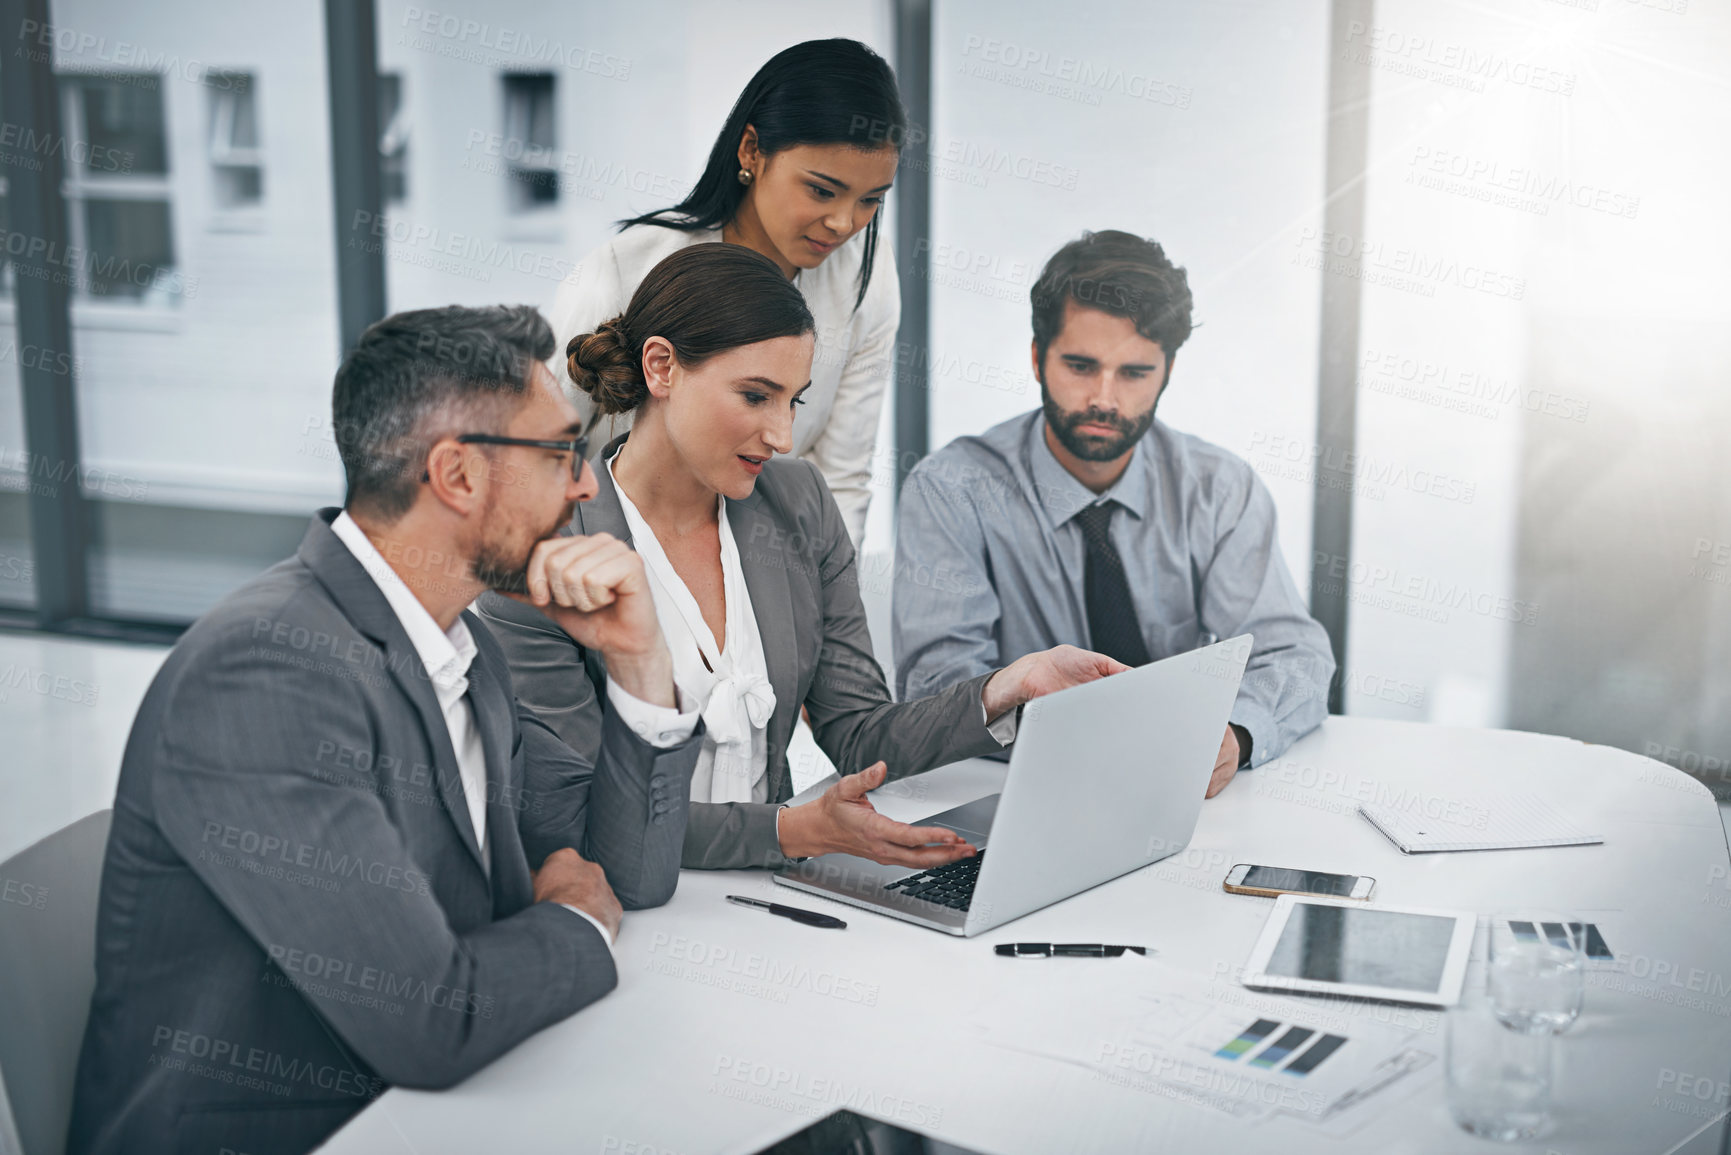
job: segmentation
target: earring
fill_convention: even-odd
[[[753,175],[751,171],[742,167],[738,173],[737,178],[740,184],[744,186],[748,186],[752,183]]]

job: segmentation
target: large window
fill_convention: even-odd
[[[8,251],[11,244],[12,232],[10,214],[8,177],[0,174],[0,237],[8,238],[8,244],[0,247],[0,295],[7,296],[11,295],[15,273]]]
[[[554,106],[555,78],[549,73],[508,74],[503,78],[505,119],[504,132],[508,202],[512,213],[524,214],[556,205],[559,198],[559,180]]]
[[[54,75],[58,128],[30,134],[20,126],[13,140],[63,166],[64,239],[55,245],[70,294],[71,349],[54,351],[75,406],[77,461],[64,463],[25,444],[14,381],[37,357],[41,337],[19,332],[17,269],[5,269],[12,299],[0,303],[0,605],[24,604],[65,571],[56,558],[31,556],[27,494],[45,484],[83,497],[70,537],[88,597],[71,607],[68,628],[103,629],[141,623],[185,624],[238,585],[294,551],[313,509],[341,498],[341,471],[329,446],[329,390],[340,347],[331,290],[335,282],[324,16],[318,7],[277,12],[267,36],[247,12],[94,0],[54,0],[51,23],[5,61],[6,68],[45,67]],[[0,227],[20,229],[15,212]]]
[[[0,361],[0,607],[25,608],[35,603],[35,568],[28,511],[29,457],[25,447],[16,360]]]
[[[63,75],[60,82],[67,135],[83,146],[69,151],[66,168],[69,241],[67,261],[75,290],[81,297],[164,308],[177,306],[181,298],[172,220],[169,160],[161,74],[146,72]]]
[[[213,71],[205,73],[204,82],[209,93],[210,113],[209,148],[215,206],[220,211],[231,211],[257,206],[264,196],[264,167],[256,107],[257,89],[255,78],[249,72]]]
[[[1357,276],[1363,296],[1353,560],[1343,576],[1351,599],[1349,712],[1559,733],[1653,755],[1731,792],[1731,519],[1731,401],[1723,385],[1731,368],[1721,315],[1731,292],[1731,229],[1720,203],[1731,164],[1703,141],[1731,124],[1731,91],[1724,83],[1731,25],[1697,5],[1547,5],[1518,20],[1491,9],[1418,0],[1376,0],[1375,19],[1330,50],[1368,70],[1372,95],[1363,235],[1330,239],[1329,276]]]
[[[382,73],[378,79],[378,119],[381,131],[380,156],[382,198],[386,206],[403,203],[408,197],[408,153],[410,137],[409,120],[403,97],[403,81],[400,73]]]

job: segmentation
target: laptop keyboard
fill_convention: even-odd
[[[903,895],[964,911],[970,907],[984,850],[980,850],[973,856],[896,880],[883,888],[887,891],[899,891]]]

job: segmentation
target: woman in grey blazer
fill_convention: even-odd
[[[1017,707],[1034,696],[1124,669],[1111,659],[1067,646],[1039,653],[916,702],[894,703],[873,656],[848,531],[821,474],[809,462],[783,457],[791,447],[792,413],[811,377],[812,318],[800,293],[768,259],[741,246],[718,244],[681,248],[650,270],[622,316],[568,342],[568,373],[604,413],[633,412],[633,429],[610,443],[597,465],[598,495],[578,508],[565,533],[626,539],[643,556],[657,611],[668,634],[684,709],[703,713],[706,749],[693,776],[683,866],[703,868],[778,867],[791,858],[840,851],[912,866],[936,866],[975,852],[950,830],[906,826],[877,814],[864,794],[884,781],[999,749],[1012,737]],[[564,587],[556,578],[519,601],[488,594],[478,607],[507,653],[517,696],[578,752],[591,755],[601,730],[606,669],[598,653],[578,646],[554,621],[566,606],[592,610],[585,589]],[[818,800],[783,809],[792,792],[786,749],[802,705],[819,746],[846,776]]]

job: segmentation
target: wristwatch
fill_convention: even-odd
[[[1239,769],[1247,768],[1250,764],[1253,742],[1251,735],[1245,727],[1235,723],[1228,723],[1238,740],[1241,750],[1240,760],[1237,767]]]

